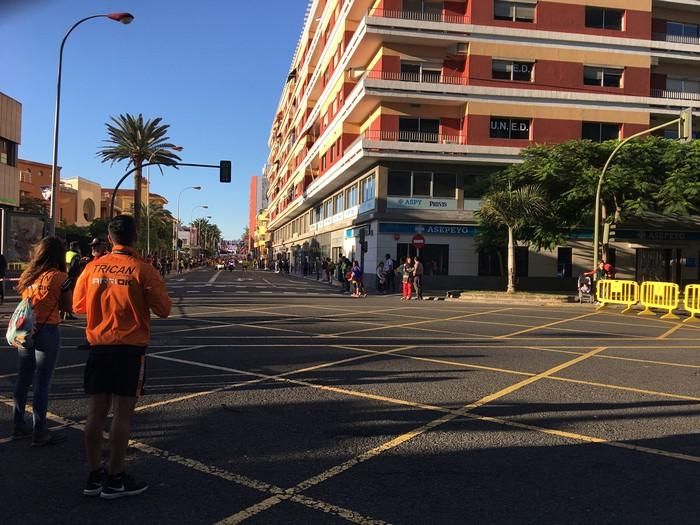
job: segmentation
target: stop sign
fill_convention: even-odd
[[[423,248],[425,245],[425,239],[423,235],[417,234],[413,236],[412,241],[412,245],[417,249]]]

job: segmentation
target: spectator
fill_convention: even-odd
[[[423,283],[424,267],[418,256],[415,259],[413,275],[413,285],[416,295],[416,300],[423,300]]]
[[[21,275],[17,288],[23,298],[31,300],[35,317],[34,350],[19,349],[19,368],[14,390],[14,424],[13,439],[20,439],[32,436],[32,446],[37,447],[55,444],[64,441],[66,437],[50,433],[47,427],[46,420],[49,392],[60,348],[60,335],[58,327],[60,320],[59,310],[71,311],[71,288],[66,271],[66,260],[64,242],[54,237],[46,237],[34,249],[32,258],[26,270]],[[29,388],[33,384],[33,430],[25,424],[25,410]]]
[[[388,252],[385,257],[384,265],[384,269],[386,277],[386,283],[385,288],[393,293],[396,291],[396,281],[394,260],[393,260]]]
[[[377,267],[376,272],[376,287],[377,291],[382,293],[386,293],[386,280],[387,274],[385,271],[385,266],[384,262],[380,262]]]
[[[70,243],[69,248],[65,255],[65,259],[68,277],[68,285],[72,291],[79,276],[81,271],[81,267],[80,263],[81,259],[81,252],[79,242],[74,241]],[[67,304],[68,310],[64,311],[63,318],[65,320],[76,320],[77,318],[72,313],[70,304]]]
[[[127,450],[132,416],[138,399],[142,392],[144,377],[144,358],[150,338],[151,311],[161,318],[168,317],[171,309],[171,302],[162,279],[153,267],[143,261],[133,247],[136,237],[136,228],[132,216],[119,215],[109,223],[109,235],[115,249],[103,258],[103,264],[88,266],[78,281],[73,303],[76,311],[87,314],[86,334],[90,349],[84,380],[85,392],[90,396],[85,431],[85,440],[90,471],[83,494],[109,499],[140,494],[149,489],[147,484],[136,480],[124,472],[124,462]],[[104,425],[111,406],[113,413],[110,434],[110,454],[108,471],[101,465],[102,445]],[[119,268],[127,278],[117,280],[110,270]]]

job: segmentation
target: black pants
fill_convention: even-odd
[[[422,299],[423,297],[422,275],[416,275],[414,276],[413,285],[417,299]]]
[[[386,278],[386,285],[385,283],[386,290],[390,290],[391,292],[395,292],[396,290],[396,284],[395,275],[393,270],[392,270],[388,272],[387,271]]]

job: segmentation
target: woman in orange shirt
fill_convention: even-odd
[[[47,428],[46,415],[48,404],[48,395],[60,348],[59,321],[59,310],[66,311],[71,307],[71,289],[66,271],[65,254],[65,246],[59,238],[48,237],[43,239],[35,246],[32,259],[27,268],[21,275],[17,288],[23,298],[30,298],[35,316],[35,348],[31,350],[18,350],[19,358],[18,375],[14,390],[14,426],[13,439],[32,438],[32,446],[44,446],[64,441],[63,437],[50,433]],[[25,423],[25,409],[29,388],[33,383],[33,429]]]

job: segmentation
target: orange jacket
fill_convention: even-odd
[[[171,302],[163,280],[156,269],[142,260],[132,248],[123,246],[115,246],[113,251],[87,264],[76,284],[73,297],[73,310],[78,313],[87,313],[86,333],[88,341],[91,345],[122,345],[147,346],[150,339],[150,311],[162,318],[168,317],[171,310]]]

